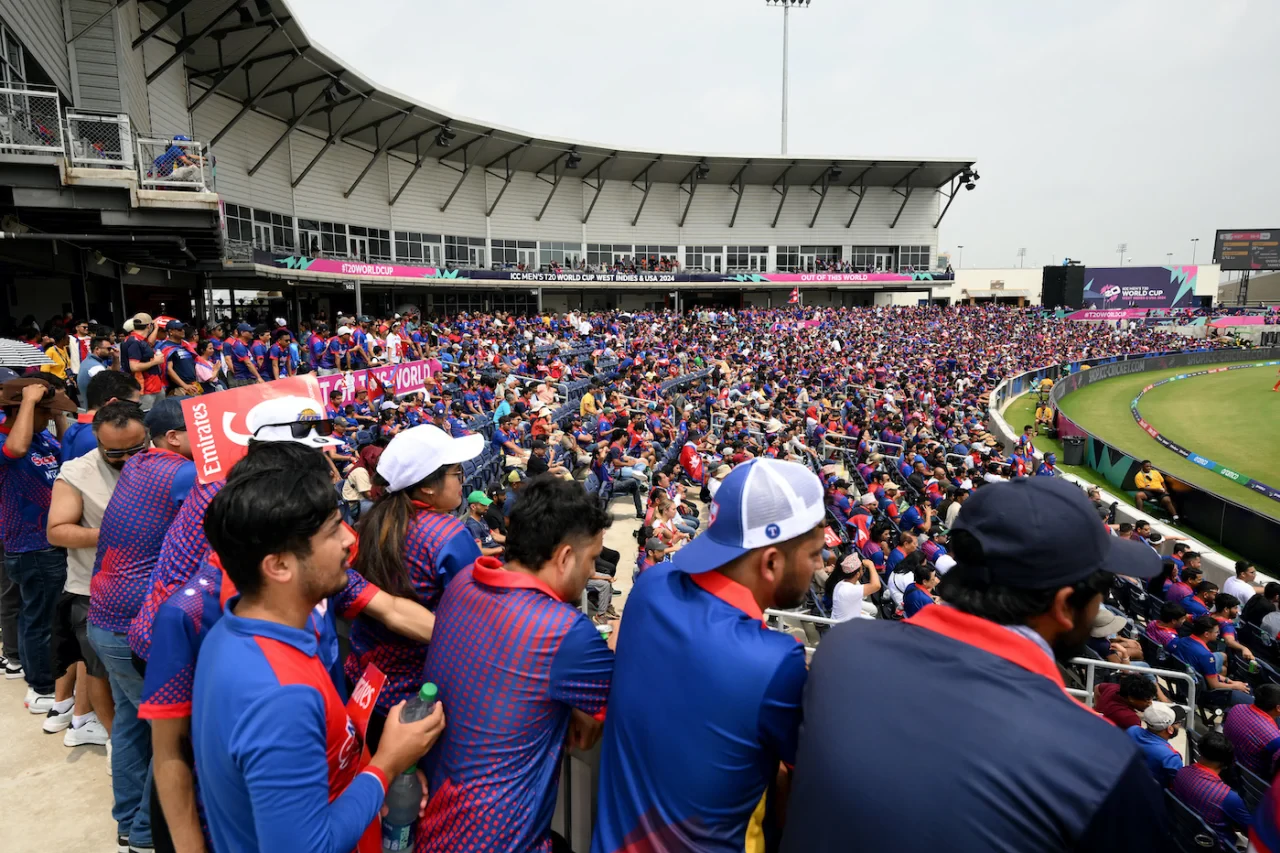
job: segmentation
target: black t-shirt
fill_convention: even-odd
[[[527,461],[526,471],[530,477],[536,476],[548,472],[548,465],[545,458],[541,458],[536,455],[531,454]]]
[[[1274,605],[1263,595],[1256,594],[1247,601],[1242,609],[1241,617],[1243,621],[1256,626],[1261,626],[1262,619],[1268,614],[1275,610]]]

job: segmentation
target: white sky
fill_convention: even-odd
[[[1099,267],[1117,262],[1120,241],[1136,264],[1190,263],[1192,237],[1200,237],[1196,261],[1209,261],[1215,228],[1280,228],[1280,177],[1277,173],[1280,114],[1280,1],[1268,0],[1079,0],[1031,3],[1006,0],[899,0],[889,3],[813,0],[812,7],[791,12],[790,153],[852,157],[971,157],[982,177],[977,190],[959,197],[940,227],[939,250],[964,245],[964,266],[1015,266],[1018,247],[1027,247],[1027,266],[1060,262],[1064,254]],[[528,0],[289,0],[299,19],[317,43],[375,82],[448,111],[535,133],[636,148],[776,155],[779,151],[782,10],[759,0],[599,0],[569,4]]]

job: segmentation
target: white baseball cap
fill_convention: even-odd
[[[411,428],[396,435],[388,444],[377,463],[377,472],[388,484],[388,492],[400,491],[422,481],[441,468],[473,459],[483,451],[485,440],[484,435],[474,434],[455,439],[435,425],[427,424]]]
[[[251,438],[260,441],[289,441],[311,447],[341,446],[343,442],[339,439],[330,437],[332,432],[332,422],[326,418],[323,405],[308,397],[296,396],[287,396],[266,400],[254,406],[246,415],[246,425]]]
[[[706,530],[675,553],[673,560],[680,569],[692,574],[712,570],[728,563],[751,550],[792,540],[813,530],[825,517],[822,484],[816,475],[801,464],[762,457],[735,467],[721,482],[712,503],[710,523]]]
[[[352,334],[352,329],[348,326],[344,325],[337,328],[337,333],[339,336],[344,335],[348,335]]]
[[[957,564],[955,559],[950,554],[944,554],[936,560],[935,567],[940,575],[944,575]]]

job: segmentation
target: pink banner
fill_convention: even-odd
[[[1076,311],[1066,316],[1070,320],[1091,320],[1095,321],[1104,320],[1143,319],[1147,314],[1149,309],[1130,308],[1132,309],[1088,309]]]
[[[424,392],[432,375],[429,363],[425,360],[395,365],[387,365],[339,374],[317,376],[324,400],[328,402],[330,393],[336,390],[343,393],[341,405],[353,404],[357,391],[368,391],[371,378],[376,381],[380,393],[391,392],[397,397]]]
[[[387,263],[376,263],[328,258],[304,259],[305,266],[298,265],[298,268],[311,272],[330,273],[365,278],[397,277],[412,278],[432,278],[440,275],[441,271],[433,267],[406,266]]]
[[[1266,325],[1273,321],[1262,315],[1237,315],[1235,316],[1224,316],[1213,320],[1209,325],[1217,328],[1237,326]]]

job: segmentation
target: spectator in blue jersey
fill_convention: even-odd
[[[290,349],[291,335],[288,329],[278,328],[271,333],[271,344],[266,353],[267,374],[269,378],[274,379],[284,378],[294,374],[294,367]]]
[[[1165,601],[1180,603],[1194,595],[1196,589],[1203,578],[1202,570],[1197,566],[1185,565],[1174,579],[1174,581],[1165,592]]]
[[[253,327],[243,322],[236,325],[236,335],[230,343],[229,351],[230,373],[228,377],[229,387],[236,387],[265,381],[258,368],[253,351]],[[224,353],[227,348],[224,344]]]
[[[1037,476],[1057,476],[1058,472],[1056,466],[1057,459],[1055,453],[1050,452],[1045,455],[1042,462],[1038,467],[1035,472]]]
[[[786,634],[761,629],[764,609],[794,607],[802,601],[822,561],[824,514],[822,482],[802,464],[761,458],[735,467],[718,488],[708,527],[672,557],[641,574],[626,604],[626,628],[620,631],[601,759],[598,809],[592,848],[597,853],[625,850],[741,851],[750,833],[758,833],[763,815],[774,818],[780,763],[793,764],[806,671],[803,647]],[[654,708],[654,687],[670,684],[659,709]],[[757,810],[767,790],[766,808]]]
[[[120,371],[120,351],[113,343],[110,337],[98,335],[92,339],[89,355],[82,359],[76,375],[77,386],[83,394],[89,383],[95,376],[104,371]]]
[[[892,549],[887,556],[886,563],[889,570],[894,571],[905,558],[915,552],[917,548],[917,539],[915,535],[904,530],[900,536],[898,546]]]
[[[195,468],[179,399],[167,398],[158,402],[147,414],[145,422],[153,446],[131,457],[124,465],[101,522],[91,584],[87,632],[96,652],[107,670],[114,702],[112,767],[113,811],[121,837],[130,847],[151,848],[151,743],[149,725],[138,717],[144,678],[135,665],[127,634],[150,589],[151,576],[168,531],[195,482]]]
[[[1193,595],[1181,598],[1180,602],[1193,619],[1211,613],[1218,591],[1218,586],[1211,581],[1203,580],[1193,586],[1195,590]]]
[[[483,491],[475,490],[467,497],[468,515],[464,522],[480,549],[483,557],[501,557],[504,552],[505,535],[492,531],[485,519],[485,515],[493,502]]]
[[[97,411],[110,402],[123,401],[139,403],[141,398],[141,387],[133,376],[114,370],[98,372],[86,386],[80,386],[88,410],[78,415],[76,420],[67,427],[62,437],[62,463],[85,455],[97,449],[98,445],[92,424]]]
[[[789,804],[782,853],[847,850],[853,825],[862,848],[915,853],[942,849],[1085,850],[1101,853],[1166,850],[1164,805],[1142,757],[1131,739],[1068,695],[1055,661],[1077,656],[1116,573],[1143,578],[1158,574],[1161,562],[1148,547],[1107,535],[1080,488],[1056,478],[1031,478],[981,487],[967,502],[951,535],[956,563],[937,589],[947,606],[925,607],[905,622],[851,619],[828,632],[814,657],[805,694],[804,724]],[[927,821],[884,820],[883,803],[907,801],[922,789],[947,792],[932,802]],[[848,717],[869,684],[875,684],[876,737],[848,738]],[[929,702],[947,707],[947,737],[919,741],[912,711]],[[831,821],[825,807],[831,791],[841,791],[841,821]]]
[[[433,611],[449,583],[482,555],[479,547],[462,520],[454,514],[464,500],[462,463],[475,458],[483,451],[484,437],[476,434],[455,440],[434,425],[423,425],[400,432],[388,444],[378,460],[375,482],[386,490],[360,522],[360,546],[353,566],[368,580],[391,594],[415,599]],[[418,691],[427,650],[424,645],[398,636],[364,619],[351,626],[351,654],[346,664],[349,677],[354,682],[369,664],[374,664],[388,677],[370,724],[370,743],[375,745],[388,708]]]
[[[1222,724],[1222,730],[1232,745],[1238,762],[1244,767],[1265,779],[1271,779],[1276,755],[1280,750],[1280,728],[1276,722],[1280,717],[1280,685],[1268,683],[1257,686],[1255,690],[1254,702],[1250,705],[1236,705],[1229,710]]]
[[[1183,768],[1184,763],[1181,755],[1171,742],[1178,734],[1186,718],[1186,711],[1183,707],[1159,702],[1153,702],[1141,712],[1142,725],[1131,725],[1124,730],[1138,747],[1151,774],[1163,789],[1169,787],[1177,773]]]
[[[1253,822],[1253,818],[1242,797],[1221,779],[1221,774],[1236,762],[1231,743],[1225,735],[1216,731],[1209,731],[1200,738],[1194,763],[1177,771],[1171,786],[1172,794],[1190,809],[1200,815],[1230,849],[1237,847],[1237,832],[1247,832]]]
[[[333,684],[310,620],[316,607],[348,586],[346,556],[354,538],[337,511],[330,477],[312,468],[262,471],[231,480],[212,501],[205,518],[205,530],[227,576],[239,592],[200,646],[192,702],[192,743],[204,811],[215,850],[319,851],[333,853],[376,851],[380,848],[379,814],[389,783],[430,749],[446,723],[441,703],[424,721],[401,723],[397,704],[374,756],[364,744],[367,707],[354,702],[345,707]],[[356,687],[362,696],[379,688],[368,681]]]
[[[1203,615],[1192,620],[1189,634],[1173,640],[1168,647],[1174,656],[1203,676],[1210,690],[1229,690],[1228,698],[1231,704],[1247,704],[1253,702],[1248,683],[1231,679],[1222,674],[1225,660],[1221,654],[1215,654],[1208,646],[1220,638],[1220,624],[1210,615]]]
[[[916,567],[913,574],[914,580],[903,596],[903,609],[904,617],[909,618],[913,616],[922,608],[935,603],[932,592],[939,582],[939,577],[935,568],[927,563],[923,563]]]
[[[76,412],[75,403],[42,378],[11,379],[0,384],[0,404],[6,417],[0,427],[0,527],[3,531],[5,575],[20,591],[17,632],[28,689],[23,704],[33,714],[46,715],[55,701],[55,678],[51,649],[51,631],[57,606],[67,578],[67,558],[65,550],[49,545],[46,530],[52,487],[59,470],[61,450],[58,438],[65,430],[64,415]],[[44,426],[52,420],[56,431],[52,435]]]
[[[437,749],[426,757],[432,796],[420,828],[417,853],[467,850],[550,850],[550,827],[567,733],[574,748],[589,749],[598,740],[613,668],[613,655],[591,622],[576,605],[594,572],[609,519],[596,502],[574,483],[543,476],[530,480],[510,520],[506,565],[484,556],[447,587],[436,611],[437,618],[423,677],[439,686],[440,698],[457,724],[446,730]]]
[[[163,352],[165,359],[165,371],[170,393],[175,395],[192,396],[199,395],[203,390],[197,382],[195,353],[185,345],[185,325],[177,320],[171,322],[165,327],[167,338],[163,345],[157,346],[157,350]]]

